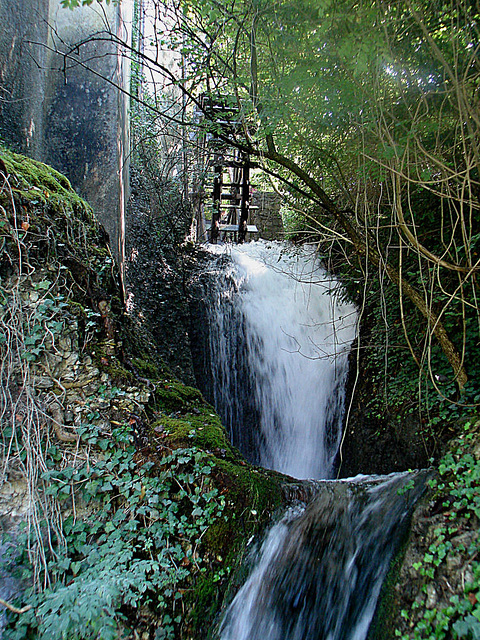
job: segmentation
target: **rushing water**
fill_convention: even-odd
[[[319,265],[311,249],[288,250],[280,244],[259,242],[233,248],[215,247],[210,250],[218,255],[205,277],[204,298],[208,300],[209,350],[213,399],[224,420],[233,441],[251,461],[298,478],[311,478],[313,498],[308,504],[292,506],[270,530],[253,560],[254,568],[229,607],[220,626],[220,640],[366,640],[380,590],[409,511],[422,490],[426,474],[395,474],[385,477],[361,477],[340,481],[318,481],[331,476],[341,435],[348,353],[356,331],[356,309],[343,299],[341,287]]]
[[[216,249],[222,259],[228,250],[229,260],[219,260],[210,279],[209,305],[210,342],[214,402],[232,436],[233,443],[254,463],[300,478],[330,478],[340,438],[344,399],[344,383],[347,372],[348,351],[355,336],[356,312],[353,305],[342,300],[342,288],[320,266],[311,247],[286,251],[285,246],[278,243],[254,242],[238,247]]]
[[[403,527],[412,505],[422,491],[426,473],[413,474],[408,473],[324,483],[317,495],[306,508],[296,508],[287,512],[281,521],[271,528],[262,545],[254,570],[229,607],[220,630],[221,640],[362,640],[366,638],[380,592],[392,555],[403,532]]]

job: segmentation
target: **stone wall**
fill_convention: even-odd
[[[125,202],[128,196],[128,97],[120,90],[129,88],[129,65],[108,36],[109,31],[128,43],[131,34],[132,2],[124,0],[118,6],[95,3],[72,11],[62,8],[59,0],[23,0],[19,2],[0,0],[0,19],[5,27],[0,36],[0,137],[13,149],[50,164],[67,176],[76,190],[88,200],[108,232],[113,253],[123,262]],[[78,42],[86,42],[75,48]]]
[[[284,231],[283,222],[280,214],[281,196],[274,192],[256,191],[252,191],[250,202],[251,206],[259,208],[251,210],[250,223],[256,225],[259,231],[259,237],[269,240],[279,240],[284,238]]]
[[[0,138],[17,150],[38,157],[42,152],[45,95],[47,70],[49,54],[46,45],[48,38],[49,0],[23,0],[17,3],[10,0],[0,0],[0,19],[2,27],[0,31]]]

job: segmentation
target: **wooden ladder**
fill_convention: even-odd
[[[228,160],[218,153],[213,162],[212,207],[212,216],[209,234],[209,241],[214,244],[219,240],[221,231],[226,233],[235,230],[236,239],[240,244],[245,241],[248,232],[253,233],[257,232],[256,226],[248,224],[250,212],[252,208],[250,204],[250,170],[251,166],[249,158],[245,153],[240,159]],[[225,180],[225,171],[231,170],[229,177]]]

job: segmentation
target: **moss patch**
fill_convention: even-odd
[[[162,373],[159,368],[157,363],[155,363],[150,359],[146,356],[144,357],[136,357],[132,358],[132,363],[133,367],[137,370],[140,375],[146,378],[153,380],[159,379],[161,377]]]
[[[178,417],[174,414],[164,416],[154,424],[154,429],[158,432],[162,432],[173,446],[196,446],[202,449],[213,453],[217,456],[232,459],[237,459],[241,456],[231,445],[228,440],[224,429],[218,416],[214,413],[212,407],[206,406],[194,407],[192,411]],[[180,409],[185,408],[182,403]],[[170,398],[169,407],[172,407]]]
[[[406,532],[398,550],[391,562],[389,571],[385,580],[382,586],[375,613],[367,636],[367,640],[391,640],[395,638],[395,607],[396,601],[395,586],[398,581],[408,545],[408,532]],[[408,528],[411,526],[409,522]]]
[[[178,381],[171,379],[167,379],[157,386],[157,396],[163,408],[167,411],[187,411],[197,403],[203,403],[205,402],[201,393],[198,389],[187,386]]]
[[[14,153],[0,146],[0,157],[9,175],[5,184],[0,179],[0,202],[4,212],[0,227],[0,242],[5,242],[5,250],[0,257],[0,276],[7,277],[17,270],[19,264],[28,265],[29,270],[42,269],[47,265],[52,280],[58,281],[69,292],[67,298],[97,313],[100,300],[106,300],[114,310],[114,298],[122,298],[118,274],[108,244],[108,238],[103,228],[96,219],[89,205],[74,192],[66,178],[49,166]]]
[[[29,203],[34,205],[40,203],[47,204],[54,203],[63,207],[68,206],[73,208],[80,207],[90,214],[92,223],[94,218],[88,205],[76,194],[67,178],[48,165],[43,163],[12,152],[0,146],[0,157],[3,161],[10,176],[12,190],[23,198]]]

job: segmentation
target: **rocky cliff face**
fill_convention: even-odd
[[[475,638],[480,630],[480,564],[478,560],[480,515],[480,500],[478,488],[480,473],[480,420],[474,418],[463,424],[461,435],[449,443],[436,473],[432,473],[428,491],[413,513],[408,537],[386,585],[378,623],[369,637],[373,640],[392,640],[399,637],[403,640],[437,638]]]
[[[144,329],[125,314],[117,268],[103,230],[84,201],[73,192],[67,179],[47,166],[1,149],[0,198],[0,341],[2,382],[0,508],[3,539],[1,572],[9,609],[4,636],[75,637],[202,637],[207,619],[212,627],[231,571],[249,537],[269,520],[274,509],[284,500],[283,479],[247,466],[229,444],[217,415],[197,390],[180,383],[162,362]],[[238,528],[238,514],[248,513]],[[19,572],[26,576],[22,582],[14,582]]]
[[[190,268],[189,254],[194,246],[185,242],[191,223],[191,217],[188,205],[177,192],[175,185],[150,175],[147,170],[133,166],[131,179],[132,191],[127,210],[127,228],[126,285],[128,292],[127,304],[129,313],[148,329],[154,341],[158,352],[178,378],[189,384],[194,384],[195,380],[191,358],[189,329],[190,321],[187,286]]]

